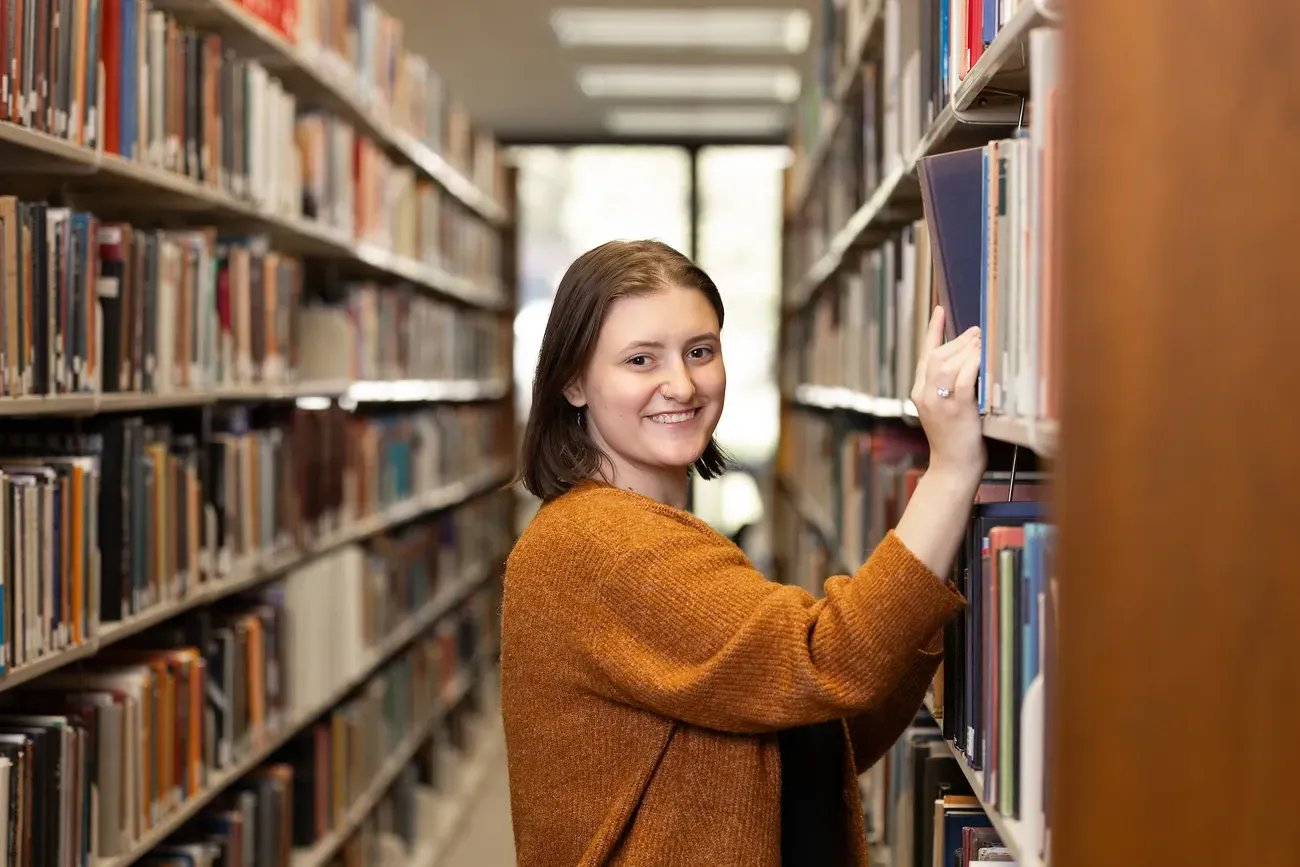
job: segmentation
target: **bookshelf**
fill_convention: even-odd
[[[6,835],[5,864],[220,864],[235,847],[264,867],[334,867],[347,863],[437,867],[499,749],[494,688],[500,572],[514,534],[512,356],[514,178],[490,133],[477,127],[429,62],[403,47],[402,22],[371,0],[344,6],[334,0],[15,0],[0,34],[0,417],[0,822],[32,833]]]
[[[873,859],[897,867],[945,864],[1007,860],[1033,867],[1051,862],[1059,805],[1044,793],[1056,776],[1047,745],[1044,690],[1055,688],[1057,604],[1055,515],[1046,511],[1060,449],[1054,316],[1059,272],[1056,229],[1059,102],[1072,97],[1059,86],[1065,11],[1043,0],[838,0],[828,5],[819,80],[808,89],[786,190],[783,310],[779,372],[783,398],[776,517],[777,577],[819,595],[826,576],[853,572],[898,519],[927,464],[926,442],[909,392],[929,312],[940,297],[948,310],[977,311],[988,351],[980,375],[989,468],[953,578],[973,604],[945,632],[945,660],[917,717],[886,756],[863,777],[863,806]],[[976,167],[973,187],[981,192],[959,229],[936,230],[936,211],[951,195],[930,167],[943,155],[959,155]],[[962,242],[972,243],[979,274],[944,270]],[[993,555],[984,563],[981,544],[991,537]]]

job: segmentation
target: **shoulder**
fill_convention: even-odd
[[[740,553],[729,541],[691,514],[662,504],[642,495],[605,485],[590,484],[579,487],[543,505],[517,541],[510,558],[514,567],[535,566],[563,567],[575,557],[585,565],[584,571],[598,570],[600,566],[626,562],[629,557],[639,558],[681,550],[731,549]]]

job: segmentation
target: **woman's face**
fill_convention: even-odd
[[[615,478],[635,484],[636,478],[683,471],[703,454],[719,421],[725,398],[726,375],[722,356],[718,317],[704,294],[696,290],[672,286],[646,296],[621,298],[611,305],[585,373],[564,393],[572,405],[586,408],[588,430],[599,448],[615,463]]]

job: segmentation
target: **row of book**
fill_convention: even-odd
[[[845,95],[841,92],[842,82],[858,68],[866,35],[874,23],[871,17],[877,0],[822,0],[820,14],[820,22],[813,51],[814,65],[799,95],[791,145],[795,148],[794,174],[802,180],[797,192],[805,193],[828,143],[828,138],[840,125],[844,109],[840,100]],[[792,187],[787,193],[794,195],[797,191]]]
[[[993,140],[985,145],[923,158],[918,165],[926,218],[906,226],[875,249],[846,257],[842,268],[791,324],[793,338],[782,365],[783,386],[789,390],[803,383],[843,387],[872,396],[904,398],[909,394],[930,311],[937,302],[949,312],[951,337],[973,324],[981,326],[983,351],[978,392],[982,413],[1048,420],[1056,417],[1052,345],[1057,288],[1055,184],[1057,71],[1060,53],[1059,30],[1038,27],[1029,33],[1035,107],[1041,108],[1030,127],[1014,137]]]
[[[339,410],[278,409],[252,412],[237,407],[204,418],[163,422],[141,416],[115,415],[82,422],[15,419],[0,441],[0,578],[3,600],[0,657],[7,671],[87,642],[108,624],[192,597],[219,580],[247,574],[272,555],[292,555],[329,534],[458,482],[490,484],[483,471],[502,459],[500,407],[465,405],[412,413],[371,416]]]
[[[305,381],[428,379],[432,380],[503,380],[511,374],[507,322],[494,312],[458,307],[411,290],[377,286],[371,282],[345,285],[339,298],[315,298],[298,313],[301,351],[296,374]]]
[[[1056,390],[1052,350],[1059,266],[1056,251],[1058,228],[1057,189],[1059,75],[1062,47],[1060,30],[1045,27],[1030,30],[1028,40],[1034,114],[1031,125],[1010,138],[995,139],[982,146],[928,157],[919,163],[918,172],[930,236],[937,297],[954,319],[950,336],[970,325],[980,325],[983,335],[979,395],[980,409],[986,414],[1048,419],[1056,418]]]
[[[869,842],[888,850],[890,867],[966,867],[971,864],[1016,862],[1016,854],[996,829],[934,721],[923,712],[903,734],[887,755],[870,770],[864,780],[864,808]]]
[[[451,247],[466,232],[440,225],[480,221],[467,207],[443,201],[427,180],[425,194],[434,204],[426,208],[398,207],[403,198],[416,202],[415,174],[409,165],[399,171],[380,146],[343,121],[303,105],[261,61],[236,55],[218,34],[186,23],[197,13],[193,6],[160,0],[57,0],[51,4],[15,0],[15,13],[0,24],[0,43],[14,47],[2,51],[0,68],[15,70],[1,118],[92,148],[98,148],[156,170],[178,174],[246,202],[265,213],[279,217],[316,219],[359,241],[393,249],[397,239],[396,221],[404,216],[418,236],[421,259],[435,260],[446,269],[467,268],[459,276],[483,281],[494,269],[492,233],[468,233],[473,242],[467,251]],[[339,171],[338,184],[322,184],[327,169]],[[334,154],[326,153],[325,142],[337,145]]]
[[[846,255],[840,269],[830,278],[828,285],[788,323],[791,339],[781,365],[782,387],[790,394],[800,384],[836,386],[877,397],[909,397],[925,332],[936,295],[929,241],[925,221],[915,221],[873,249]]]
[[[792,225],[786,239],[786,283],[795,284],[827,250],[833,236],[843,228],[849,216],[865,204],[885,177],[911,166],[924,137],[987,47],[1028,0],[844,0],[840,16],[854,19],[859,31],[863,20],[879,6],[880,47],[863,57],[854,56],[856,32],[846,27],[827,56],[849,68],[858,67],[851,88],[843,94],[844,101],[822,115],[835,120],[823,123],[829,138],[819,165],[802,167],[812,173],[803,200],[792,203]],[[1006,126],[1015,126],[1021,98],[1000,92],[983,94],[980,109],[1002,109],[996,114]]]
[[[982,791],[976,793],[993,811],[1018,821],[1023,831],[1020,844],[1037,855],[1048,830],[1050,812],[1046,797],[1045,739],[1052,728],[1046,712],[1047,660],[1054,655],[1057,589],[1054,581],[1056,531],[1047,513],[1046,486],[1032,475],[1010,483],[1001,479],[985,485],[979,494],[967,534],[953,572],[953,582],[969,603],[962,616],[945,628],[945,662],[935,681],[932,697],[946,739],[955,743],[971,768],[981,772]]]
[[[329,74],[330,80],[363,103],[380,107],[385,118],[440,155],[492,197],[499,188],[502,163],[495,139],[473,124],[464,106],[424,57],[405,48],[405,23],[372,0],[239,0],[240,5],[273,27],[287,41],[301,47]]]
[[[829,417],[819,413],[792,412],[786,420],[787,432],[782,464],[793,494],[801,498],[801,507],[812,514],[804,517],[823,523],[814,539],[833,548],[831,564],[836,568],[852,570],[862,563],[889,528],[895,526],[928,462],[928,445],[921,430],[897,424],[878,424],[866,427],[839,426]],[[806,572],[808,583],[799,585],[817,594],[827,573]]]
[[[423,297],[409,287],[340,284],[323,265],[275,251],[264,236],[225,235],[210,227],[171,231],[99,220],[93,213],[0,195],[0,385],[5,396],[125,392],[163,394],[184,390],[283,384],[297,380],[373,378],[473,378],[489,370],[501,376],[507,324],[487,313]],[[323,359],[340,358],[337,331],[312,327],[317,317],[307,305],[350,292],[349,367],[322,364]]]
[[[300,184],[301,215],[330,227],[362,243],[370,244],[485,285],[492,285],[500,264],[501,248],[497,228],[475,217],[468,207],[434,181],[418,174],[414,166],[390,157],[386,150],[342,118],[320,111],[298,112],[294,125],[297,153],[301,161]]]
[[[294,678],[286,679],[285,704],[292,716],[306,712],[328,698],[338,676],[347,679],[361,675],[368,664],[369,651],[431,605],[446,605],[483,578],[489,571],[491,552],[505,549],[500,540],[490,547],[473,548],[456,536],[456,525],[480,521],[484,513],[478,510],[456,520],[451,513],[418,521],[402,532],[351,544],[291,570],[278,585],[285,606],[283,644],[297,661]],[[475,612],[462,622],[445,617],[429,633],[430,646],[439,653],[427,660],[421,675],[431,686],[450,688],[456,667],[445,662],[477,648],[481,627]],[[445,563],[464,559],[468,563],[448,572]]]
[[[269,762],[222,793],[222,798],[157,850],[156,857],[178,855],[186,844],[252,847],[256,854],[244,864],[282,864],[293,847],[307,847],[331,831],[364,792],[406,735],[431,719],[449,693],[447,671],[469,678],[475,647],[455,641],[464,609],[453,609],[368,677],[341,706],[325,708],[330,695],[368,675],[376,646],[350,646],[349,666],[321,667],[293,639],[293,609],[283,584],[231,601],[220,609],[203,609],[150,636],[99,654],[82,670],[54,673],[0,699],[0,819],[6,825],[6,864],[72,867],[123,854],[250,756],[270,752]],[[283,809],[275,822],[265,823],[266,813],[244,809],[250,788],[260,799],[272,793]],[[295,706],[291,688],[318,679],[321,686],[316,704]],[[230,839],[242,822],[245,842]]]
[[[1027,863],[1040,863],[1049,845],[1051,822],[1050,784],[1045,757],[1050,749],[1050,672],[1055,651],[1058,590],[1055,579],[1055,529],[1046,512],[1044,480],[1032,474],[1014,479],[992,473],[982,485],[951,578],[969,604],[960,616],[944,628],[944,659],[927,698],[930,711],[896,743],[889,757],[871,770],[873,796],[867,810],[880,843],[891,848],[892,864],[947,865],[959,837],[939,835],[937,822],[949,826],[949,813],[963,816],[946,834],[962,828],[995,826],[1013,831],[1013,839],[986,843],[996,849],[1005,843]]]

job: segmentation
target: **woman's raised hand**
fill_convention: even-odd
[[[930,445],[930,471],[953,475],[964,480],[978,480],[985,468],[986,452],[975,389],[981,361],[981,335],[978,327],[973,327],[950,342],[943,342],[945,313],[943,307],[935,307],[918,362],[911,396]]]

